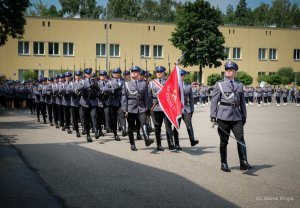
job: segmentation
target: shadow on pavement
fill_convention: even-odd
[[[49,126],[49,124],[44,124],[36,122],[36,123],[32,121],[26,121],[10,122],[0,121],[0,129],[41,129],[45,128]]]
[[[250,164],[255,166],[255,168],[254,169],[248,170],[243,172],[243,174],[251,176],[259,176],[256,174],[255,173],[260,170],[274,167],[274,165],[260,165]],[[238,166],[234,166],[230,168],[233,170],[240,170],[240,167]]]
[[[186,207],[237,207],[236,205],[228,201],[192,182],[179,175],[106,154],[70,143],[64,144],[45,144],[13,145],[21,152],[25,152],[23,158],[28,161],[33,171],[45,181],[47,187],[52,189],[48,192],[57,194],[70,207],[142,207]],[[8,200],[26,200],[19,196],[7,198],[3,197],[0,206],[5,207],[7,201],[11,205],[12,201]],[[6,187],[1,184],[1,188],[6,189]]]
[[[3,143],[14,143],[19,139],[14,138],[18,135],[0,135],[0,144]]]

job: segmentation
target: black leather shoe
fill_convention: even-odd
[[[54,126],[53,122],[50,122],[50,126]]]
[[[95,133],[94,129],[92,128],[91,132],[94,133]]]
[[[59,127],[59,125],[57,123],[56,126],[57,130]]]
[[[111,129],[107,128],[106,131],[106,133],[111,133],[112,132]]]
[[[175,144],[174,149],[178,150],[182,150],[183,149],[179,146],[181,145],[176,145]]]
[[[137,151],[137,149],[135,145],[131,145],[131,150],[133,151]]]
[[[99,131],[99,136],[104,136],[104,133],[101,131]]]
[[[84,130],[82,130],[82,135],[85,135],[86,134]]]
[[[174,145],[170,144],[172,145],[169,145],[169,148],[168,146],[169,150],[174,150]]]
[[[119,141],[121,140],[118,135],[114,135],[114,140]]]
[[[87,135],[87,142],[93,142],[93,140],[92,140],[90,135]]]
[[[198,140],[194,140],[192,141],[191,142],[191,146],[194,146],[198,144],[200,142]]]
[[[221,170],[225,172],[231,172],[231,171],[227,163],[221,163]]]
[[[76,132],[76,137],[80,137],[80,133],[78,132]]]
[[[95,139],[99,139],[100,135],[97,133],[95,133]]]
[[[240,170],[245,170],[254,169],[254,166],[252,166],[246,161],[240,161]]]
[[[122,137],[124,137],[128,135],[126,131],[124,129],[122,132]]]
[[[62,127],[62,131],[65,131],[65,127]]]
[[[157,150],[160,151],[164,151],[164,148],[163,147],[159,145],[158,147],[157,145]]]
[[[67,133],[69,134],[73,134],[72,133],[71,129],[67,129]]]
[[[142,140],[142,138],[140,134],[137,135],[137,140]]]
[[[147,139],[145,142],[146,146],[150,146],[154,141],[153,139]]]

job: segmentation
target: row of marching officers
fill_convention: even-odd
[[[108,79],[106,70],[100,70],[99,75],[99,79],[93,75],[91,67],[84,69],[84,72],[79,71],[75,71],[73,81],[71,72],[62,73],[53,78],[45,78],[41,79],[39,84],[33,84],[30,88],[36,107],[39,122],[40,111],[46,124],[47,116],[51,126],[55,126],[71,134],[71,124],[76,132],[76,136],[80,137],[79,127],[78,123],[82,123],[82,134],[86,136],[88,142],[93,142],[90,132],[91,129],[95,134],[96,139],[103,135],[102,126],[106,127],[107,132],[112,132],[116,141],[120,141],[120,137],[117,133],[119,122],[123,128],[122,136],[127,136],[126,125],[126,119],[128,126],[128,135],[131,146],[131,150],[137,151],[134,140],[134,132],[137,132],[137,139],[141,139],[140,128],[147,147],[155,141],[149,138],[151,121],[154,125],[156,142],[158,151],[164,151],[161,142],[161,130],[163,121],[165,125],[168,147],[171,151],[175,149],[181,150],[178,137],[178,131],[172,129],[172,125],[158,103],[157,96],[166,81],[165,74],[165,67],[159,66],[155,67],[156,79],[148,82],[144,75],[147,73],[138,66],[131,66],[130,73],[131,78],[126,79],[121,76],[122,72],[120,68],[116,68],[112,70],[113,78]],[[190,85],[184,84],[185,107],[182,117],[186,125],[192,147],[196,145],[200,142],[195,139],[192,124],[192,118],[194,107],[192,90]],[[181,70],[182,80],[187,71]]]

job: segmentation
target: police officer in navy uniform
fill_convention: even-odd
[[[227,163],[227,146],[229,138],[230,131],[232,131],[236,139],[243,144],[245,144],[244,137],[244,125],[246,122],[247,114],[244,95],[243,90],[243,84],[239,82],[234,79],[237,73],[238,65],[234,62],[225,62],[225,79],[216,83],[212,95],[211,105],[210,112],[211,122],[217,122],[220,139],[221,170],[227,172],[231,172],[231,171]],[[237,142],[238,153],[240,162],[240,170],[246,170],[254,168],[248,163],[247,158],[246,148]]]
[[[148,146],[155,141],[149,138],[148,129],[146,125],[146,111],[149,115],[150,112],[146,82],[139,80],[139,76],[141,69],[137,66],[131,66],[131,80],[127,81],[126,82],[123,88],[122,97],[122,109],[125,114],[127,118],[128,124],[128,133],[129,139],[131,146],[131,151],[137,151],[134,140],[134,128],[138,120],[142,128],[143,135],[146,146]]]
[[[120,116],[119,112],[121,107],[122,88],[125,82],[123,78],[121,78],[121,74],[122,72],[120,68],[116,68],[112,70],[113,76],[113,78],[106,83],[106,87],[105,91],[106,93],[110,93],[109,99],[110,117],[110,126],[114,135],[114,139],[117,141],[121,141],[117,133],[117,128],[118,116]]]
[[[173,136],[172,125],[171,123],[161,108],[158,102],[158,97],[157,99],[158,94],[161,90],[161,89],[158,85],[158,84],[162,87],[166,82],[165,74],[166,68],[162,66],[156,66],[155,68],[156,76],[157,78],[149,83],[148,89],[150,108],[152,112],[152,118],[155,128],[155,134],[157,145],[157,150],[160,151],[164,151],[164,149],[161,145],[161,129],[163,121],[164,121],[166,130],[167,140],[169,148],[169,150],[173,150],[174,149]]]
[[[101,130],[101,126],[103,125],[107,130],[109,132],[110,125],[109,106],[109,94],[111,93],[106,90],[107,78],[106,79],[107,74],[106,70],[100,70],[99,73],[99,77],[98,84],[99,88],[98,103],[98,124],[100,125],[99,129]],[[100,136],[102,135],[100,131]]]
[[[52,85],[52,95],[53,115],[54,121],[56,128],[59,128],[59,107],[57,103],[58,92],[59,76],[60,75],[56,75],[54,78],[54,83]]]
[[[192,87],[190,84],[184,83],[184,79],[187,72],[181,68],[180,73],[183,84],[184,105],[183,113],[182,114],[182,118],[184,121],[185,122],[190,141],[192,147],[198,144],[199,142],[200,141],[196,140],[195,141],[194,134],[192,123],[192,118],[194,111],[194,103]],[[175,127],[174,130],[174,140],[175,144],[174,148],[178,150],[180,150],[182,149],[179,144],[179,139],[178,132]],[[181,118],[179,121],[179,126],[180,124]]]
[[[85,75],[85,79],[81,80],[80,83],[76,89],[75,88],[75,93],[81,95],[80,102],[81,107],[82,105],[83,113],[83,121],[85,132],[87,136],[87,140],[88,142],[92,142],[93,141],[90,135],[90,117],[92,121],[95,134],[95,138],[98,139],[99,137],[98,131],[97,114],[97,107],[98,103],[97,99],[97,95],[99,92],[99,88],[97,83],[95,79],[92,79],[92,69],[87,67],[84,71]]]
[[[43,89],[45,89],[47,85],[47,79],[48,81],[47,77],[43,77],[42,79],[42,83],[40,84],[38,89],[41,95],[40,98],[40,108],[41,112],[44,122],[45,125],[47,123],[46,118],[47,118],[46,103],[46,96],[42,93],[43,91]]]
[[[71,120],[71,96],[67,90],[69,85],[70,85],[72,77],[72,73],[70,72],[66,72],[65,75],[65,82],[63,83],[63,87],[59,90],[61,90],[60,93],[61,93],[63,97],[62,98],[62,103],[64,110],[65,125],[65,129],[67,129],[67,133],[69,134],[73,133],[72,132],[70,128]]]
[[[76,94],[75,91],[78,86],[79,86],[82,74],[83,73],[79,70],[78,69],[75,73],[74,81],[69,84],[67,88],[67,94],[69,94],[71,99],[70,105],[71,107],[72,122],[73,128],[76,132],[76,137],[80,137],[79,127],[78,122],[79,124],[80,112],[80,94]]]
[[[47,104],[47,109],[50,125],[53,126],[53,111],[52,94],[52,88],[54,80],[53,77],[49,77],[48,80],[48,84],[43,88],[43,92],[42,92],[45,96],[46,106]]]

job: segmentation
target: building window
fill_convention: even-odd
[[[140,52],[140,56],[143,57],[150,57],[150,46],[148,45],[141,45]]]
[[[102,44],[98,43],[100,44],[96,44],[96,56],[106,56],[106,44]]]
[[[300,60],[300,49],[294,49],[294,60]]]
[[[269,75],[275,75],[277,73],[275,72],[269,72]]]
[[[266,75],[266,72],[258,72],[258,76],[262,76]]]
[[[113,57],[119,57],[120,55],[120,49],[119,44],[110,44],[110,56]]]
[[[29,55],[29,42],[27,42],[19,41],[18,44],[18,54],[21,55]]]
[[[162,58],[163,56],[163,46],[159,45],[154,45],[153,48],[153,57],[156,58]]]
[[[74,44],[72,43],[63,43],[63,55],[66,56],[73,56],[74,54]]]
[[[233,48],[233,59],[241,59],[241,48]]]
[[[226,47],[224,49],[225,56],[226,54],[226,59],[230,59],[230,48]]]
[[[266,60],[266,49],[264,48],[259,48],[259,52],[258,57],[259,60]]]
[[[49,42],[48,45],[48,54],[51,55],[59,55],[59,43],[55,42]]]
[[[269,50],[269,59],[272,60],[277,60],[277,49],[271,48]]]
[[[45,54],[44,47],[44,43],[42,42],[36,42],[32,43],[34,44],[34,55],[44,55]]]

